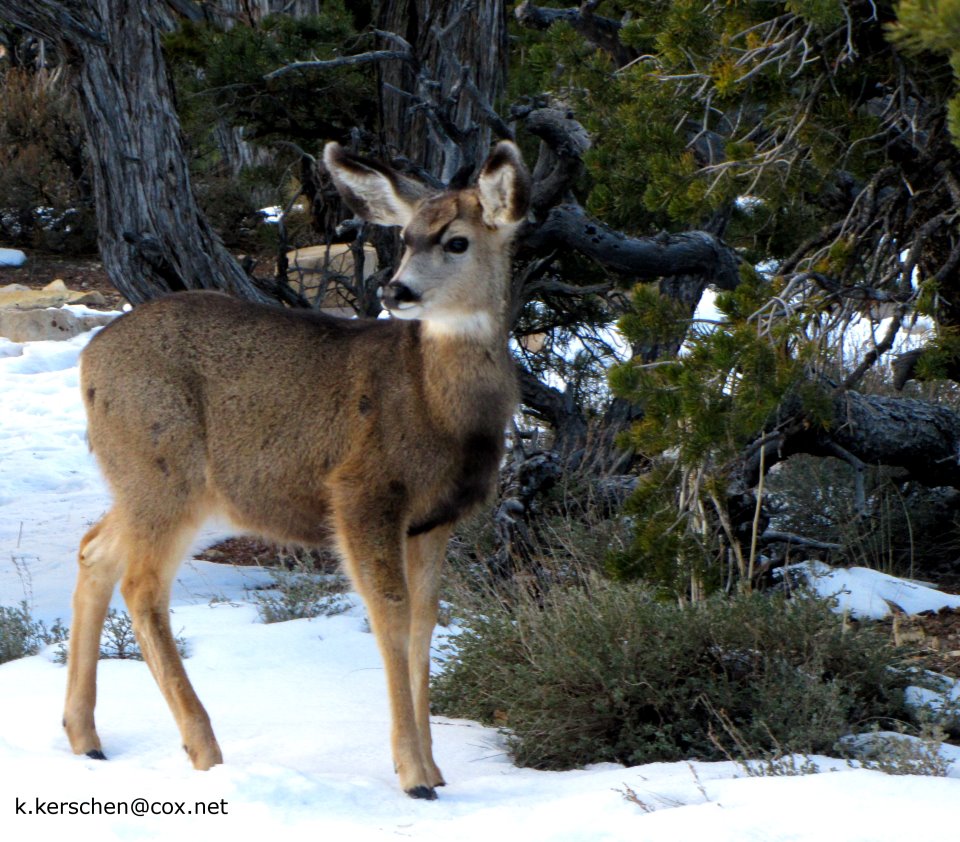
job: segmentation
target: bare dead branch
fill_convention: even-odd
[[[846,462],[854,469],[855,483],[855,509],[857,514],[861,516],[866,513],[866,498],[864,481],[866,466],[862,460],[835,442],[829,442],[825,449],[827,453]]]
[[[865,374],[883,354],[890,350],[901,328],[903,316],[902,312],[898,312],[892,319],[884,336],[879,343],[868,352],[853,372],[844,380],[843,387],[847,389],[852,388],[859,384]]]
[[[390,41],[396,44],[404,51],[413,54],[415,50],[408,41],[396,33],[378,29],[371,30],[374,35],[385,40]]]
[[[540,381],[534,374],[518,363],[516,367],[523,405],[538,418],[549,423],[555,432],[555,440],[554,449],[560,452],[566,457],[565,461],[569,464],[576,460],[575,454],[582,451],[586,444],[587,436],[587,425],[584,416],[576,405],[571,392],[563,392]]]
[[[776,543],[784,543],[811,549],[816,549],[832,551],[838,551],[842,548],[840,544],[822,541],[815,539],[791,533],[783,532],[775,530],[766,530],[760,537],[760,543],[765,546]]]
[[[557,203],[564,200],[583,170],[582,156],[591,146],[589,135],[568,109],[549,107],[540,108],[514,107],[510,112],[515,116],[523,116],[527,131],[540,138],[542,142],[538,159],[533,171],[533,193],[531,201],[531,208],[535,218],[541,218]]]
[[[271,80],[295,72],[323,70],[387,61],[402,61],[411,63],[414,57],[406,50],[378,50],[364,53],[340,57],[333,59],[294,62],[279,68],[265,75],[264,79]]]

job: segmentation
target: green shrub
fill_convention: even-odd
[[[143,660],[143,656],[135,637],[132,620],[129,614],[110,609],[105,619],[100,648],[100,658],[116,659]],[[177,641],[182,656],[184,655],[182,641]]]
[[[937,726],[922,726],[918,737],[896,731],[888,732],[873,732],[850,736],[841,740],[837,747],[844,755],[857,761],[859,767],[879,771],[889,775],[918,775],[944,777],[949,773],[951,761],[943,755],[941,748],[945,738],[944,732]]]
[[[22,601],[17,607],[0,606],[0,664],[36,654],[43,646],[65,640],[67,631],[58,618],[49,630],[44,623],[33,619],[26,601]]]
[[[76,100],[64,75],[46,70],[31,72],[17,68],[4,70],[0,66],[0,239],[7,245],[18,245],[57,253],[76,254],[96,253],[96,221],[85,156],[83,131]]]
[[[890,668],[898,656],[887,640],[869,628],[849,629],[820,601],[749,595],[684,607],[657,602],[645,587],[594,580],[586,588],[553,589],[541,604],[529,597],[511,605],[493,602],[471,612],[447,653],[443,672],[433,681],[436,712],[506,725],[510,750],[517,764],[547,769],[562,769],[605,761],[633,764],[689,758],[720,759],[739,755],[745,745],[753,752],[828,752],[841,735],[906,716],[901,685],[906,681]]]
[[[269,571],[274,583],[266,590],[253,592],[252,597],[261,619],[265,624],[297,619],[336,615],[348,609],[351,605],[344,595],[345,583],[341,577],[307,572],[303,570],[286,570],[279,569]]]
[[[106,615],[102,631],[99,655],[99,659],[133,660],[144,661],[143,655],[135,636],[132,619],[128,613],[111,608]],[[60,643],[55,656],[56,662],[65,664],[68,659],[68,645],[66,641]],[[174,641],[181,658],[188,657],[186,642],[181,636],[175,636]]]

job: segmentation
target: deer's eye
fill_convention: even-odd
[[[461,236],[459,237],[453,237],[445,243],[443,247],[445,251],[456,254],[462,254],[469,248],[469,242],[467,238]]]

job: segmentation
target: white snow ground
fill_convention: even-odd
[[[180,748],[174,722],[143,662],[101,661],[97,718],[108,762],[73,756],[59,725],[66,673],[51,651],[0,666],[0,839],[25,839],[67,829],[81,840],[205,839],[210,834],[235,834],[240,838],[353,839],[696,840],[786,842],[900,842],[905,838],[960,839],[960,750],[949,778],[891,777],[820,757],[821,775],[751,779],[733,763],[653,764],[630,769],[610,764],[561,774],[514,768],[496,731],[473,723],[435,718],[436,756],[449,782],[435,802],[412,801],[399,790],[392,771],[388,745],[388,715],[380,660],[359,605],[339,617],[260,625],[244,589],[267,578],[260,571],[189,561],[182,568],[173,599],[174,625],[189,645],[188,671],[211,715],[226,761],[207,773],[193,771]],[[83,531],[108,508],[108,496],[87,449],[77,383],[77,358],[87,336],[64,342],[13,343],[0,339],[0,605],[14,605],[27,598],[36,618],[69,621],[76,548]],[[824,589],[860,592],[863,578],[849,573]],[[924,593],[909,608],[938,607],[944,595]],[[197,815],[200,802],[216,806],[216,814]],[[224,533],[216,525],[203,534],[207,543]],[[144,806],[148,815],[109,814]],[[623,798],[629,787],[643,806]]]
[[[0,248],[0,266],[20,266],[27,261],[25,253],[17,249],[5,248]]]

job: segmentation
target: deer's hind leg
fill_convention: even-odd
[[[183,747],[195,768],[205,770],[222,762],[222,754],[213,732],[209,717],[193,688],[182,662],[171,626],[169,612],[170,590],[178,567],[198,524],[194,519],[185,519],[151,524],[151,529],[139,528],[127,546],[127,558],[121,582],[121,591],[130,613],[135,634],[145,660],[172,712],[180,731]]]
[[[117,506],[89,531],[81,543],[79,573],[73,601],[74,614],[70,638],[67,696],[63,723],[74,752],[101,759],[105,757],[94,724],[97,665],[100,637],[112,592],[118,579],[132,620],[134,631],[144,658],[173,713],[181,733],[183,744],[195,767],[203,770],[223,760],[206,712],[192,688],[178,652],[169,619],[170,587],[182,556],[196,528],[196,519],[185,517],[152,521],[144,514],[138,517]]]
[[[96,676],[101,632],[112,594],[123,568],[122,544],[114,513],[110,512],[87,532],[80,545],[78,578],[73,597],[73,616],[69,644],[67,690],[63,723],[73,752],[104,760],[101,744],[95,728],[94,711],[96,700]]]

